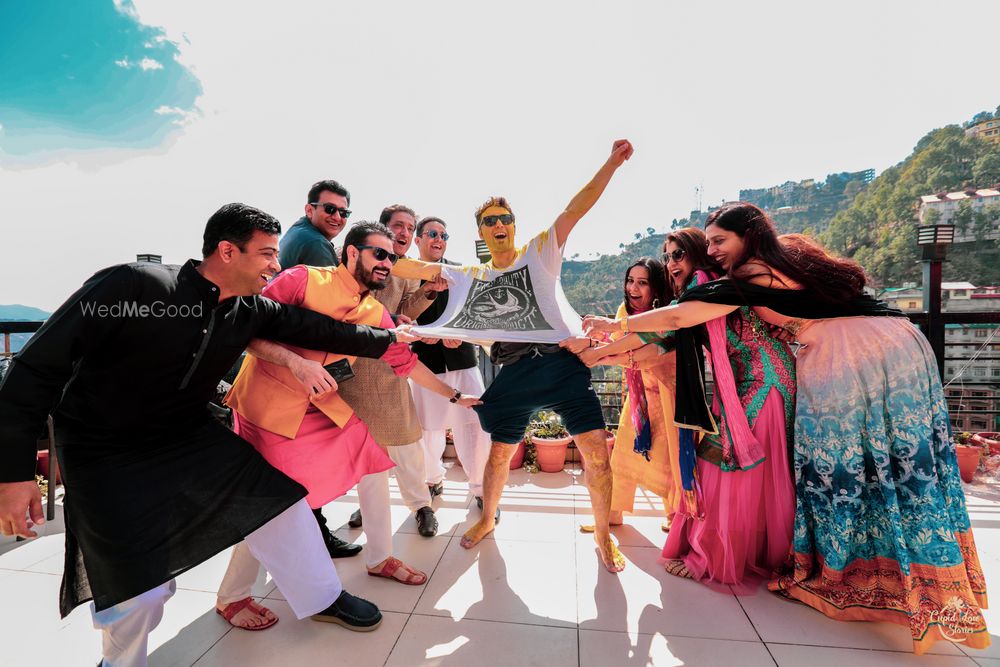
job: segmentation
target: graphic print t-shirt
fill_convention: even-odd
[[[476,342],[495,342],[556,343],[570,336],[582,334],[581,318],[570,305],[562,289],[560,276],[563,248],[557,245],[556,232],[551,228],[536,236],[526,245],[518,250],[516,260],[504,270],[495,268],[491,262],[473,266],[442,266],[442,276],[449,282],[449,299],[447,308],[435,323],[414,329],[420,336],[454,338]]]

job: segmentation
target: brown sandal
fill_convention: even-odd
[[[402,584],[411,585],[423,585],[427,580],[427,575],[406,565],[401,561],[394,557],[389,557],[383,564],[380,570],[376,572],[368,568],[368,575],[370,576],[387,578]],[[405,579],[400,579],[393,576],[396,571],[402,568],[410,572]]]
[[[223,609],[216,608],[216,612],[234,627],[250,631],[260,631],[271,627],[277,623],[279,619],[275,617],[271,619],[267,619],[259,610],[265,610],[266,608],[255,603],[250,596],[241,600],[227,604]],[[247,626],[235,624],[232,620],[241,610],[248,609],[260,618],[264,619],[264,623],[256,626]]]

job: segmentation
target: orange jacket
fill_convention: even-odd
[[[316,396],[311,395],[288,369],[248,354],[226,399],[226,404],[253,424],[288,438],[294,438],[311,403],[340,427],[344,426],[353,414],[353,410],[335,391]],[[344,266],[326,268],[308,267],[308,278],[301,306],[344,322],[379,326],[385,313],[385,307],[369,294],[362,295],[361,287]],[[326,365],[343,358],[353,362],[355,358],[285,345],[289,349],[303,357]]]

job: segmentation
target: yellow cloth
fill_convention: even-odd
[[[288,438],[294,438],[309,406],[313,405],[339,426],[343,428],[354,412],[336,391],[312,397],[287,368],[260,359],[248,353],[225,402],[243,417],[259,427]],[[364,294],[354,278],[342,264],[335,268],[308,267],[308,277],[303,300],[301,306],[347,323],[380,326],[385,307],[369,294]],[[299,355],[326,365],[345,357],[353,363],[356,358],[287,346]]]
[[[674,412],[676,377],[675,353],[671,352],[661,356],[661,363],[654,368],[641,371],[647,401],[652,439],[649,461],[633,451],[635,433],[631,418],[631,410],[628,397],[623,403],[619,426],[611,459],[613,482],[611,509],[615,511],[632,511],[636,487],[641,487],[661,497],[667,514],[676,511],[681,495],[678,430],[674,423]],[[624,303],[619,308],[616,319],[624,317],[626,313]]]

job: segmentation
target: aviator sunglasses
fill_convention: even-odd
[[[372,251],[376,261],[384,261],[387,257],[391,264],[395,265],[400,258],[400,256],[390,252],[380,247],[369,245],[356,245],[355,247],[360,250],[364,250],[367,249]]]
[[[498,222],[507,225],[513,224],[514,220],[513,215],[509,214],[504,214],[502,215],[492,215],[484,216],[481,220],[480,225],[491,227],[495,226]]]
[[[346,208],[342,208],[330,203],[309,202],[315,208],[322,207],[324,211],[327,215],[333,215],[339,211],[341,217],[345,220],[349,218],[352,212]]]
[[[425,236],[431,239],[436,239],[440,237],[443,241],[447,241],[450,237],[447,232],[439,232],[436,230],[430,230],[423,232],[420,236]]]

